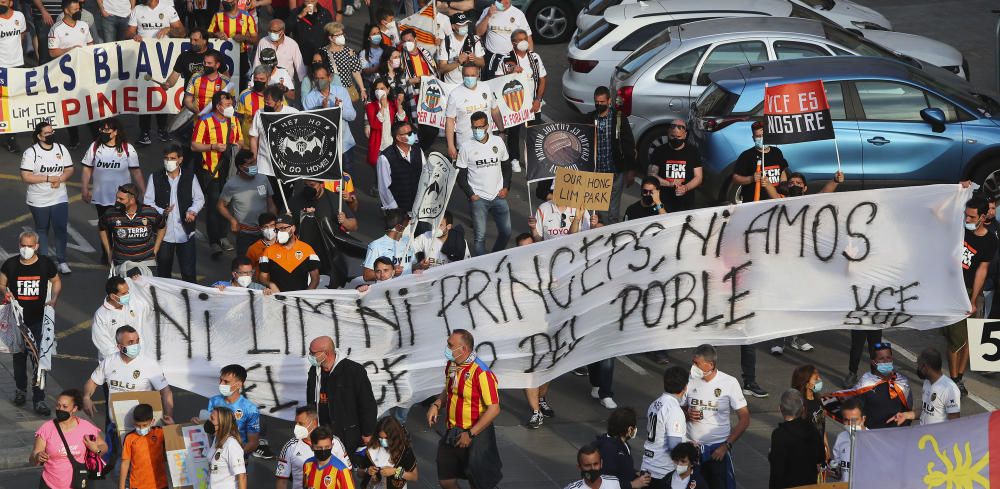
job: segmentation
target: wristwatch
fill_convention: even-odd
[[[470,432],[472,431],[468,429],[464,430],[465,433],[469,433],[468,434],[470,438],[474,438],[476,436]]]
[[[725,443],[726,446],[728,450],[732,450],[733,446],[733,444],[727,440]]]

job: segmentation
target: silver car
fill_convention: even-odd
[[[646,162],[651,151],[666,142],[667,126],[672,119],[687,117],[690,105],[710,83],[709,74],[718,70],[738,65],[808,57],[850,55],[886,57],[901,60],[915,66],[922,66],[920,61],[900,55],[862,37],[830,23],[796,18],[772,17],[745,17],[699,21],[672,27],[659,34],[633,52],[616,67],[611,83],[616,105],[628,115],[638,144],[638,150],[642,163]]]

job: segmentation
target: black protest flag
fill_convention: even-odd
[[[764,111],[766,132],[765,139],[768,144],[787,144],[835,138],[829,107],[822,80],[794,83],[766,87]]]
[[[550,123],[530,125],[526,127],[525,147],[528,182],[555,178],[556,168],[563,167],[575,170],[589,171],[593,169],[595,145],[595,129],[593,124],[563,123]]]
[[[302,179],[338,180],[342,178],[341,158],[342,148],[341,136],[342,116],[340,107],[334,107],[294,113],[260,113],[265,139],[261,144],[268,144],[272,166],[278,178],[286,182]]]

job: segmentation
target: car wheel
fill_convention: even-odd
[[[575,27],[575,17],[572,10],[566,2],[559,0],[535,0],[527,13],[527,18],[532,30],[534,42],[544,44],[562,43],[568,41]]]
[[[727,178],[728,183],[725,185],[726,191],[721,197],[722,202],[725,204],[742,204],[742,185],[736,184],[732,182],[731,178]]]
[[[972,180],[980,185],[980,192],[984,193],[995,198],[1000,196],[1000,160],[991,160],[979,166]]]
[[[650,162],[650,157],[653,151],[659,147],[668,143],[668,126],[665,125],[661,126],[656,126],[646,131],[639,141],[637,147],[638,165],[642,168],[647,168]]]

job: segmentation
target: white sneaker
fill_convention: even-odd
[[[344,15],[347,16],[352,16],[355,10],[354,9],[353,5],[347,5],[344,9]]]
[[[801,337],[796,336],[789,342],[789,346],[794,349],[805,352],[811,351],[815,348],[813,346]]]
[[[518,159],[513,159],[512,161],[511,159],[512,172],[516,173],[520,173],[522,170],[522,168]]]
[[[59,263],[58,268],[58,270],[60,274],[71,274],[72,272],[71,268],[69,267],[68,263],[62,262],[64,263]]]
[[[600,399],[599,394],[599,387],[592,387],[591,389],[590,396],[595,399]]]
[[[782,355],[784,351],[783,346],[779,345],[771,346],[770,353],[775,356],[779,356]]]
[[[601,399],[600,400],[601,405],[608,409],[616,409],[618,406],[614,400],[610,397],[606,397]]]

